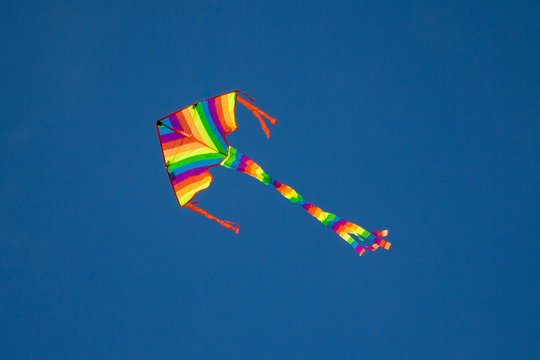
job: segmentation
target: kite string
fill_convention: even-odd
[[[246,93],[240,90],[236,90],[237,93],[240,93],[249,98],[249,100],[250,100],[254,103],[256,102],[253,98]]]

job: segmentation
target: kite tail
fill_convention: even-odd
[[[222,220],[215,217],[204,210],[200,208],[195,206],[198,202],[191,202],[184,205],[188,208],[193,211],[203,215],[210,219],[215,221],[221,225],[233,231],[238,234],[239,230],[239,226],[233,222],[229,221]]]
[[[301,206],[310,214],[341,237],[361,255],[367,250],[373,251],[381,247],[388,250],[392,244],[382,239],[388,235],[388,230],[369,232],[358,225],[343,219],[332,213],[325,212],[321,209],[306,201],[295,190],[288,186],[281,183],[265,172],[261,167],[246,156],[232,147],[229,147],[229,152],[227,156],[220,164],[225,167],[250,175],[268,186],[272,186],[286,198],[292,202]]]

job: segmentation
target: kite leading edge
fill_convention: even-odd
[[[383,239],[388,234],[387,230],[369,232],[357,225],[341,218],[334,214],[326,212],[303,199],[293,188],[281,183],[265,172],[260,166],[228,144],[226,135],[236,130],[235,108],[237,101],[248,108],[259,120],[262,128],[269,139],[270,133],[262,117],[275,124],[276,120],[238,95],[238,90],[196,103],[158,120],[156,126],[168,175],[179,204],[205,216],[238,233],[239,227],[235,223],[218,219],[199,207],[195,206],[196,202],[191,201],[197,193],[209,187],[212,180],[208,168],[220,165],[250,175],[266,185],[273,187],[289,200],[301,206],[310,214],[341,237],[361,255],[367,250],[375,250],[380,247],[388,250],[391,244]],[[242,93],[252,100],[247,94]]]

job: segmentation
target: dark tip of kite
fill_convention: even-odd
[[[157,126],[162,126],[163,125],[161,120],[158,120],[157,122]]]

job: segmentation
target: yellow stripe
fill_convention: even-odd
[[[221,104],[223,118],[228,127],[233,131],[237,128],[234,113],[235,98],[236,92],[219,96],[219,100]],[[233,100],[231,105],[231,95]]]
[[[208,148],[201,145],[199,145],[199,148],[196,148],[192,150],[182,151],[182,152],[170,157],[166,158],[167,162],[172,163],[177,162],[190,157],[198,155],[209,154],[216,154],[216,151],[213,150]]]
[[[193,107],[189,107],[192,117],[194,120],[198,130],[202,137],[204,143],[206,144],[213,149],[217,151],[211,138],[205,128],[202,120],[199,115],[198,111],[194,108]]]
[[[209,187],[212,180],[212,176],[208,173],[208,176],[204,178],[197,182],[191,184],[183,188],[176,192],[176,195],[179,201],[182,206],[188,203],[195,194],[200,191]]]
[[[234,128],[228,108],[228,104],[227,95],[223,95],[219,97],[219,100],[221,104],[222,113],[223,119],[229,128],[234,129]]]
[[[345,233],[346,234],[340,235],[344,240],[350,244],[351,244],[355,241],[349,234]]]
[[[235,112],[236,98],[237,92],[232,92],[234,93],[230,93],[227,95],[228,105],[228,112],[230,119],[232,127],[235,128],[237,127],[235,117]]]
[[[202,142],[205,142],[203,137],[200,132],[200,129],[198,128],[196,120],[193,118],[191,109],[193,108],[191,107],[182,110],[182,113],[188,124],[191,132],[194,138]]]
[[[203,145],[197,142],[193,141],[194,142],[185,142],[180,145],[170,149],[166,150],[163,151],[165,158],[168,159],[177,155],[185,151],[192,151],[201,148],[203,148]],[[210,148],[209,151],[211,151]]]

